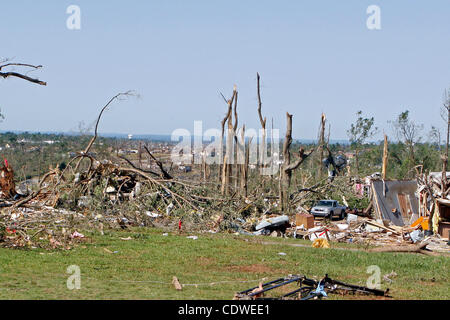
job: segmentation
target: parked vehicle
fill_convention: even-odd
[[[330,219],[334,216],[338,216],[340,219],[344,219],[346,216],[346,211],[347,207],[344,206],[339,204],[338,201],[334,200],[320,200],[311,210],[311,214],[315,216],[316,217],[321,217],[330,218]]]

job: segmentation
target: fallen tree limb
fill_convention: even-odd
[[[330,249],[334,250],[347,251],[360,252],[377,253],[381,252],[394,253],[418,253],[430,256],[439,256],[446,255],[445,253],[441,253],[425,250],[425,248],[428,243],[424,243],[426,244],[418,245],[395,246],[389,247],[379,247],[367,250],[359,248],[339,247],[333,247]],[[261,241],[251,241],[252,243],[256,243],[264,245],[281,245],[285,246],[307,248],[311,248],[311,245],[288,243],[275,242]]]
[[[128,159],[125,157],[119,156],[117,157],[127,162],[131,167],[135,169],[140,170],[145,173],[154,175],[159,177],[160,176],[159,174],[155,172],[150,170],[146,170],[138,168]]]
[[[29,196],[11,205],[13,206],[11,207],[15,208],[19,207],[27,203],[38,196],[42,191],[43,190],[42,186],[43,184],[47,179],[49,177],[52,175],[57,174],[53,171],[50,171],[42,178],[39,184],[39,189],[33,193]]]
[[[199,210],[197,206],[195,206],[192,202],[188,200],[184,197],[172,191],[167,187],[165,186],[160,182],[154,179],[144,172],[138,169],[121,167],[116,169],[119,171],[126,171],[135,173],[139,175],[153,183],[159,186],[165,190],[174,197],[174,199],[180,207],[182,207],[181,203],[177,200],[177,198],[181,200],[189,205],[196,210]]]
[[[436,255],[434,252],[425,250],[427,245],[430,244],[427,242],[416,245],[407,245],[389,246],[374,248],[367,251],[370,252],[389,252],[408,253],[417,253],[429,255]]]

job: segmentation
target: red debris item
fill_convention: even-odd
[[[6,158],[4,158],[5,167],[7,168],[8,166],[8,162]]]
[[[328,232],[330,231],[328,229],[324,229],[326,230],[320,234],[319,233],[319,237],[325,235],[326,235],[327,231]]]
[[[181,231],[182,226],[182,222],[180,219],[178,225],[179,231]]]
[[[14,230],[12,230],[8,228],[6,228],[6,232],[10,234],[15,234],[16,232],[16,230],[12,229]]]

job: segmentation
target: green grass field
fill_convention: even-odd
[[[382,289],[390,288],[390,292],[394,299],[450,299],[449,270],[449,257],[432,257],[414,254],[374,253],[347,250],[310,248],[311,242],[291,239],[279,239],[218,234],[200,234],[198,240],[187,239],[188,234],[163,236],[164,231],[156,229],[137,229],[130,231],[110,232],[103,235],[85,232],[89,239],[68,251],[60,251],[0,249],[0,299],[211,299],[233,299],[234,293],[257,285],[259,280],[263,278],[270,280],[290,274],[302,274],[319,279],[328,273],[330,277],[349,283],[364,285],[370,275],[366,273],[368,266],[377,265],[381,268],[382,275],[395,271],[398,275],[391,284],[382,283]],[[81,271],[81,290],[68,290],[66,283],[69,276],[65,271],[69,265],[78,265]],[[171,283],[174,275],[183,284],[187,284],[182,291],[176,291]],[[331,295],[329,299],[356,299],[365,297]],[[289,243],[305,244],[305,247],[291,247]],[[261,243],[261,241],[277,242],[270,245]],[[120,240],[132,236],[130,241]],[[281,257],[280,252],[288,254]]]

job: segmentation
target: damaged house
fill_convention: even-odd
[[[418,186],[417,181],[413,180],[402,181],[398,180],[372,180],[371,185],[375,216],[378,220],[388,220],[397,226],[405,226],[410,225],[416,221],[419,217],[419,202],[416,194]]]
[[[443,173],[441,172],[433,172],[428,175],[421,175],[418,179],[419,183],[419,187],[418,191],[420,196],[420,211],[422,216],[431,217],[432,225],[432,231],[439,234],[443,238],[449,239],[450,235],[450,187],[449,189],[450,172]]]
[[[418,223],[422,224],[424,230],[429,230],[443,238],[448,239],[450,235],[450,188],[448,188],[450,177],[450,172],[447,172],[446,181],[442,181],[443,176],[441,172],[425,174],[418,175],[418,179],[405,181],[397,180],[371,180],[371,190],[374,209],[374,215],[377,220],[386,220],[399,227],[415,225]]]

